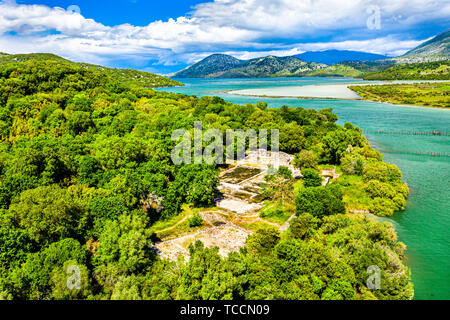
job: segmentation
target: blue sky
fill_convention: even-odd
[[[95,0],[86,1],[66,0],[51,1],[3,0],[0,4],[0,51],[11,53],[51,52],[75,61],[82,61],[116,67],[134,68],[163,74],[176,71],[213,53],[227,53],[243,59],[252,58],[271,54],[280,56],[291,55],[312,50],[339,49],[357,50],[396,56],[401,54],[433,36],[449,28],[450,0],[355,0],[351,1],[333,0],[157,0],[117,0],[113,1]]]
[[[81,1],[71,0],[49,0],[39,1],[17,0],[16,3],[21,4],[39,4],[51,7],[58,7],[67,8],[72,5],[77,5],[85,18],[89,18],[108,26],[113,26],[121,24],[128,23],[138,26],[146,26],[151,22],[157,20],[167,20],[171,18],[182,16],[191,11],[193,6],[206,1],[200,0],[195,1],[191,0],[122,0],[85,0]]]

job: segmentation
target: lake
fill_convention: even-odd
[[[450,299],[450,179],[450,157],[435,157],[420,155],[383,152],[385,161],[398,165],[404,175],[403,180],[407,182],[411,191],[405,211],[396,213],[393,217],[381,219],[394,224],[400,240],[407,245],[407,265],[411,268],[413,281],[415,288],[415,299]],[[270,107],[277,108],[284,105],[315,109],[332,108],[339,118],[338,123],[342,125],[347,121],[364,129],[371,130],[408,131],[428,131],[437,130],[443,132],[450,132],[450,110],[396,105],[358,100],[274,98],[243,96],[229,94],[223,91],[234,90],[265,89],[272,90],[283,87],[366,82],[359,79],[343,78],[259,78],[255,79],[179,79],[186,87],[158,89],[162,90],[198,96],[215,95],[237,104],[255,103],[259,101],[266,101]],[[425,136],[366,134],[372,146],[384,149],[450,153],[450,136]]]

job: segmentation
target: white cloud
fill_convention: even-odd
[[[352,1],[330,0],[217,0],[197,5],[190,15],[166,21],[155,21],[144,27],[139,27],[127,24],[110,27],[61,8],[52,8],[42,5],[19,5],[12,1],[0,1],[0,51],[25,53],[30,52],[52,52],[71,59],[107,64],[109,59],[125,58],[138,61],[157,60],[162,64],[190,63],[213,52],[229,52],[240,58],[251,58],[266,54],[287,55],[300,53],[305,50],[341,49],[358,50],[395,55],[400,54],[417,45],[420,41],[402,40],[400,31],[428,21],[444,19],[450,15],[450,1],[418,0],[356,0]],[[366,27],[367,14],[366,9],[371,5],[379,5],[382,21],[382,29],[377,33],[369,32]],[[323,41],[324,36],[335,39],[331,41]],[[301,39],[310,39],[311,43],[304,43]],[[397,37],[389,36],[390,31],[396,33]]]

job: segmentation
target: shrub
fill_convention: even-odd
[[[346,155],[341,159],[341,167],[344,174],[352,175],[354,174],[358,175],[362,175],[363,173],[364,168],[366,164],[366,161],[364,157],[358,154],[351,153]]]
[[[296,154],[293,163],[293,165],[301,169],[310,168],[316,168],[318,164],[318,159],[315,153],[311,151],[307,150],[302,150],[301,152]]]
[[[308,213],[319,218],[334,214],[345,213],[345,207],[342,198],[342,193],[337,187],[316,187],[312,188],[304,188],[299,191],[296,200],[296,211],[298,216],[304,213]]]
[[[260,254],[268,254],[273,249],[280,239],[279,231],[275,227],[269,226],[264,226],[259,228],[252,234],[247,238],[246,242],[246,246],[249,251],[253,253]]]
[[[306,213],[301,215],[297,218],[292,220],[290,223],[290,230],[291,234],[294,238],[303,239],[311,237],[320,224],[320,220],[310,214]]]
[[[322,180],[318,172],[312,169],[306,169],[302,172],[303,178],[303,183],[304,187],[316,187],[321,186]]]
[[[292,172],[288,167],[284,166],[280,166],[278,170],[277,175],[278,175],[284,178],[289,180],[293,178],[292,176]]]
[[[188,218],[188,224],[190,228],[201,226],[203,224],[203,220],[201,216],[197,213],[195,213],[192,217]]]
[[[389,199],[382,198],[376,197],[373,201],[369,208],[370,212],[376,215],[381,216],[392,216],[394,213],[396,207],[393,201]]]
[[[374,180],[378,180],[382,182],[399,182],[402,176],[401,172],[397,166],[390,164],[382,162],[371,162],[366,165],[363,171],[363,178],[365,181]]]

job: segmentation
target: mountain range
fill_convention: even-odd
[[[344,50],[326,50],[322,51],[310,51],[299,54],[294,56],[306,62],[312,62],[321,63],[329,65],[340,63],[346,61],[369,61],[374,60],[387,59],[388,57],[384,55],[358,51]]]
[[[270,56],[246,60],[241,60],[229,55],[221,54],[213,54],[190,66],[169,76],[176,78],[235,78],[258,77],[321,76],[341,76],[362,77],[367,74],[381,72],[397,64],[408,63],[419,63],[446,60],[450,59],[450,30],[448,30],[399,57],[389,58],[385,56],[366,52],[343,50],[331,50],[311,52],[307,52],[294,56],[280,57]]]
[[[277,77],[302,75],[307,72],[318,70],[326,67],[327,65],[313,62],[310,63],[293,56],[281,57],[270,56],[248,60],[241,60],[229,55],[221,54],[213,54],[181,71],[171,75],[177,78],[232,78],[255,77]]]

